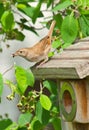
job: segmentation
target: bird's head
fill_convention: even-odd
[[[13,57],[17,56],[26,57],[28,50],[27,52],[27,48],[23,48],[18,50],[13,54],[12,55]]]

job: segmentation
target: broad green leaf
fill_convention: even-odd
[[[61,28],[62,23],[63,19],[61,15],[59,14],[57,14],[52,17],[56,20],[56,24],[59,29]]]
[[[34,84],[34,77],[31,71],[32,70],[27,70],[19,66],[15,66],[15,74],[18,86],[18,87],[22,93],[23,95],[28,86],[31,86],[31,88]]]
[[[43,126],[40,122],[36,117],[34,117],[31,123],[31,130],[42,130],[43,128]]]
[[[52,122],[53,126],[55,130],[62,130],[61,123],[61,119],[59,118],[54,118]]]
[[[1,19],[2,26],[5,31],[9,31],[13,29],[15,24],[14,19],[13,13],[10,11],[5,11],[2,16]]]
[[[58,39],[53,42],[52,43],[52,47],[56,49],[60,47],[61,47],[62,43],[63,42],[58,41],[60,40]]]
[[[41,124],[45,125],[48,124],[50,117],[50,112],[46,110],[41,106],[40,102],[37,102],[36,107],[36,116],[38,120],[39,120]]]
[[[0,75],[0,97],[1,97],[3,90],[3,78],[1,74]]]
[[[79,17],[79,21],[81,32],[82,30],[83,37],[89,36],[89,19],[86,18],[88,17],[86,17],[83,15]]]
[[[42,4],[41,0],[40,0],[38,4],[35,8],[34,10],[33,19],[32,20],[34,24],[36,20],[40,13],[41,4]]]
[[[29,6],[25,4],[18,4],[17,7],[18,9],[31,18],[33,19],[35,18],[33,17],[37,17],[33,15],[37,15],[35,13],[36,8],[29,5]],[[43,15],[41,11],[40,10],[38,17],[42,17]],[[37,12],[36,12],[37,14],[39,13]]]
[[[18,124],[21,126],[23,126],[29,123],[30,123],[30,122],[32,118],[32,114],[28,112],[29,113],[20,114],[18,121]]]
[[[18,124],[17,124],[14,122],[5,129],[3,130],[18,130]]]
[[[65,0],[65,1],[61,3],[59,1],[59,4],[53,8],[53,11],[56,11],[65,9],[74,3],[70,0]]]
[[[54,0],[47,0],[47,8],[50,7]]]
[[[1,19],[1,17],[5,10],[4,11],[4,7],[3,4],[0,4],[0,19]],[[1,21],[1,20],[0,20],[0,21]]]
[[[54,82],[50,80],[46,80],[43,82],[43,86],[47,88],[52,94],[57,95],[57,84]]]
[[[76,19],[71,15],[69,15],[65,17],[62,23],[61,32],[62,38],[64,41],[64,42],[68,44],[73,42],[76,38],[78,33],[78,23]]]
[[[12,121],[9,119],[2,119],[4,120],[0,120],[0,128],[1,130],[5,130],[8,126],[12,124]]]
[[[51,109],[52,103],[48,96],[47,96],[43,94],[41,94],[40,97],[40,102],[42,106],[44,109],[49,111]]]

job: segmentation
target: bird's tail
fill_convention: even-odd
[[[53,32],[54,27],[56,23],[56,22],[57,21],[53,20],[50,27],[48,34],[49,37],[51,37]]]

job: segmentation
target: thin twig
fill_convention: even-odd
[[[4,71],[2,75],[4,75],[14,67],[14,65],[11,66],[11,67]]]

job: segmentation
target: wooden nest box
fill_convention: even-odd
[[[66,130],[89,130],[89,37],[84,39],[83,39],[76,43],[77,44],[72,45],[66,49],[62,52],[54,56],[46,63],[38,68],[33,68],[32,70],[37,80],[38,79],[52,79],[56,80],[58,85],[59,91],[59,102],[61,110],[61,116],[65,125],[63,125],[63,129]]]

